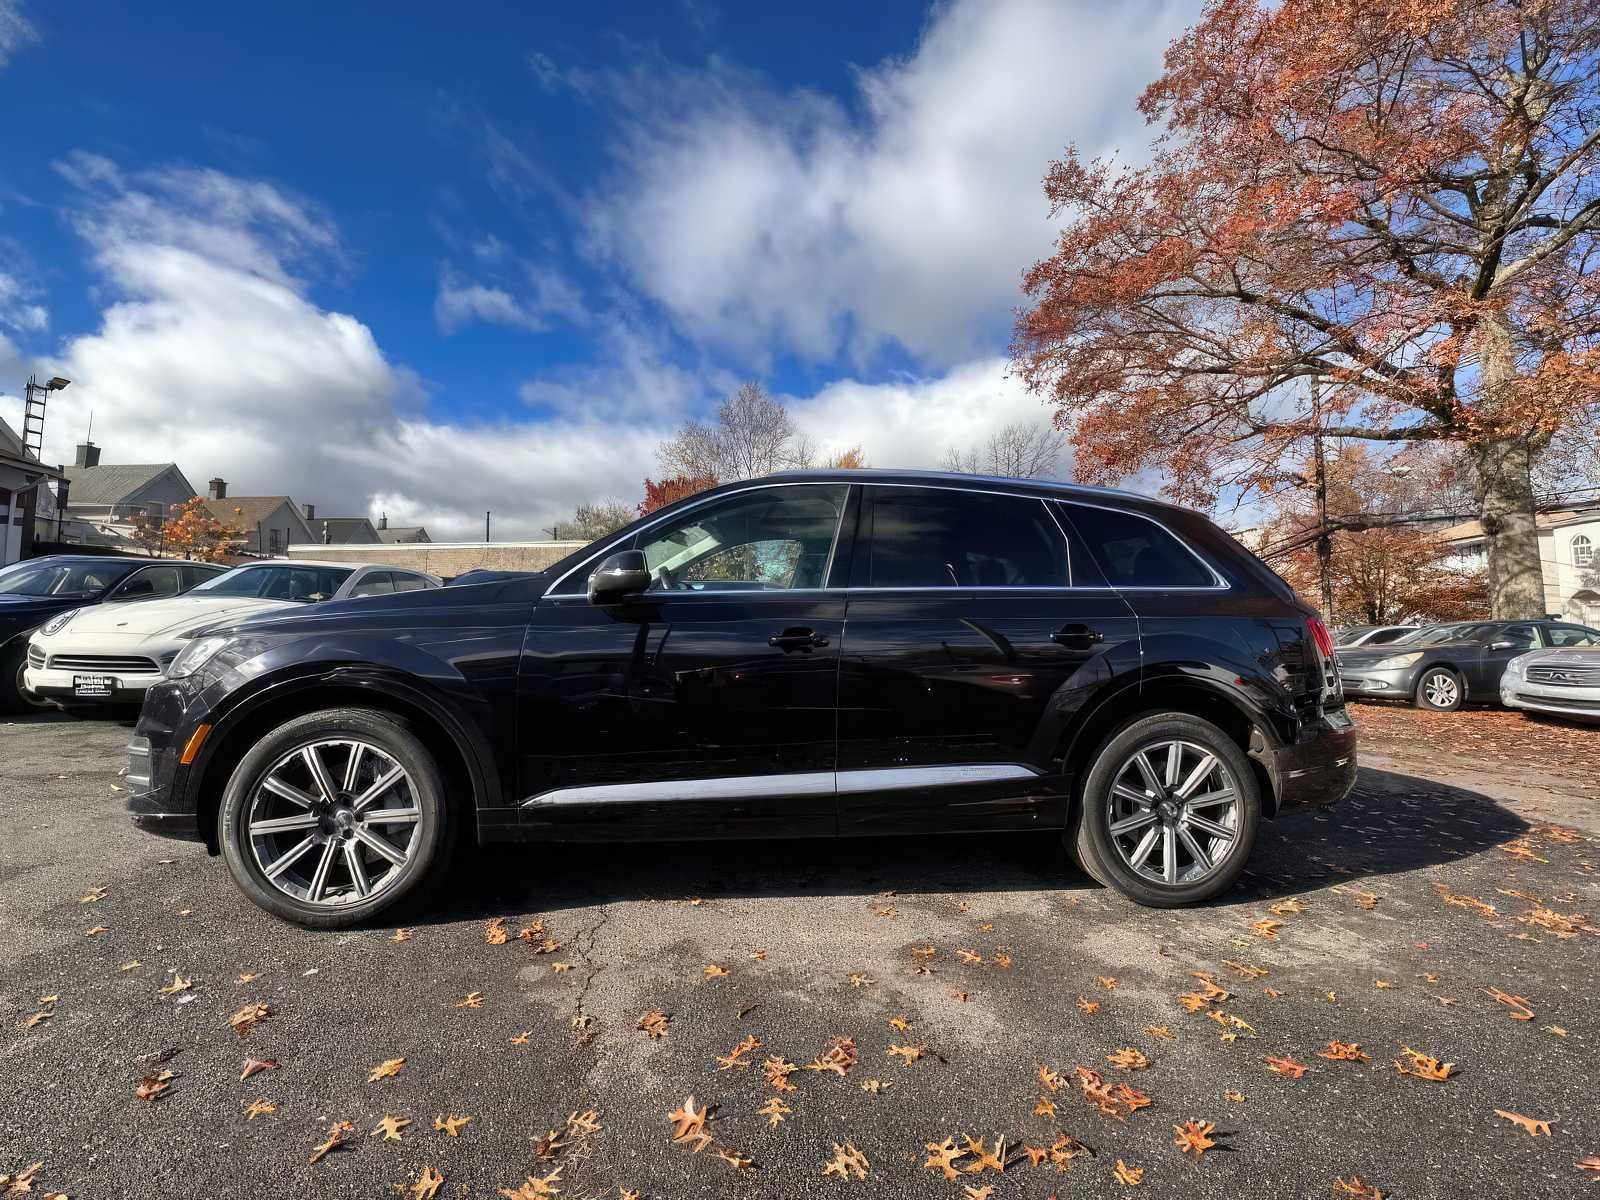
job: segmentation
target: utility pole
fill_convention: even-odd
[[[492,542],[491,533],[491,511],[486,511],[485,516],[485,543]]]
[[[1313,434],[1314,474],[1318,511],[1318,534],[1316,549],[1319,565],[1322,617],[1331,626],[1334,621],[1331,570],[1331,541],[1327,509],[1327,491],[1326,468],[1320,410],[1320,379],[1313,376],[1311,382],[1312,405],[1315,425]]]

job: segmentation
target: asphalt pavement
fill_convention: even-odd
[[[1598,1154],[1600,827],[1594,792],[1582,785],[1490,775],[1369,746],[1358,790],[1337,810],[1267,823],[1243,887],[1216,905],[1173,913],[1138,909],[1075,874],[1050,836],[520,849],[468,854],[434,903],[394,924],[346,933],[308,933],[250,906],[202,846],[156,840],[130,827],[120,773],[128,722],[43,716],[0,725],[0,1183],[38,1161],[32,1189],[74,1197],[423,1197],[436,1171],[439,1197],[522,1195],[684,1197],[1324,1197],[1354,1175],[1391,1197],[1569,1197],[1597,1189],[1574,1162]],[[687,1097],[710,1112],[701,1149],[670,1139]],[[1454,1066],[1442,1081],[1400,1073],[1405,1047]],[[954,1180],[923,1165],[946,1138],[983,1147],[953,1159]],[[1173,1126],[1211,1123],[1203,1155],[1181,1153]],[[1031,1164],[1064,1133],[1090,1153]],[[839,1145],[858,1151],[865,1179],[844,1165],[824,1175]],[[777,1091],[762,1064],[775,1055],[797,1067]],[[307,1161],[342,1120],[353,1130],[317,1163]],[[270,1011],[241,1034],[229,1019],[259,1003]],[[372,1131],[385,1116],[410,1119],[391,1141]],[[636,1027],[654,1009],[668,1018],[659,1038]],[[1495,1109],[1550,1123],[1537,1137]],[[1346,1060],[1319,1056],[1333,1041],[1359,1045]],[[1114,1097],[1142,1093],[1150,1103],[1131,1112]],[[453,1138],[434,1119],[469,1116]],[[277,1062],[240,1080],[248,1058]]]

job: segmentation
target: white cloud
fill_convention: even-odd
[[[936,9],[912,56],[859,71],[854,108],[805,90],[784,91],[715,59],[701,70],[676,69],[656,59],[625,73],[560,69],[545,56],[532,63],[540,81],[616,107],[615,172],[591,198],[588,221],[591,248],[667,309],[687,334],[758,358],[781,348],[824,362],[842,351],[866,359],[886,341],[897,342],[926,364],[944,365],[968,359],[994,343],[1019,295],[1020,273],[1049,249],[1051,230],[1039,180],[1070,139],[1091,153],[1144,142],[1143,126],[1132,105],[1139,87],[1159,69],[1160,52],[1186,22],[1191,6],[1179,0],[1108,5],[1093,0],[959,0]]]
[[[38,32],[25,15],[24,7],[20,0],[0,0],[0,69],[4,68],[12,55],[23,48],[37,41],[39,37]]]
[[[33,292],[26,284],[15,276],[0,269],[0,326],[7,326],[23,332],[43,332],[49,325],[48,311],[44,306],[27,301]]]
[[[518,296],[502,286],[469,281],[453,268],[445,267],[435,302],[435,318],[441,330],[448,334],[474,321],[505,325],[533,332],[549,330],[558,320],[578,324],[585,316],[580,293],[562,274],[552,268],[525,263]],[[502,252],[497,240],[494,244],[497,254]]]

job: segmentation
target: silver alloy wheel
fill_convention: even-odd
[[[14,686],[15,694],[24,706],[35,711],[47,711],[51,706],[48,701],[25,688],[25,671],[28,664],[25,655],[17,669]]]
[[[419,844],[422,815],[411,777],[390,753],[369,742],[346,738],[319,740],[284,754],[263,774],[254,789],[245,814],[247,838],[256,864],[273,887],[302,902],[330,908],[354,903],[381,892],[399,880]]]
[[[1459,698],[1459,686],[1454,676],[1445,671],[1435,671],[1427,676],[1424,681],[1424,694],[1431,706],[1446,709],[1455,707]]]
[[[1201,744],[1179,739],[1166,739],[1146,745],[1133,753],[1115,774],[1106,804],[1106,819],[1111,842],[1124,866],[1149,882],[1172,887],[1192,885],[1217,872],[1235,842],[1240,818],[1240,798],[1231,773],[1221,759]]]

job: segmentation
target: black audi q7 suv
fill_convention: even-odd
[[[440,871],[455,838],[533,842],[835,836],[1038,830],[1060,838],[1088,875],[1145,905],[1201,902],[1229,888],[1244,867],[1261,820],[1294,805],[1330,806],[1353,786],[1356,736],[1345,712],[1327,629],[1277,576],[1201,515],[1145,497],[1050,483],[919,472],[810,471],[724,485],[657,511],[534,574],[326,605],[195,637],[147,696],[129,754],[130,808],[138,825],[162,835],[206,841],[252,900],[281,917],[317,928],[359,923],[413,894]]]

